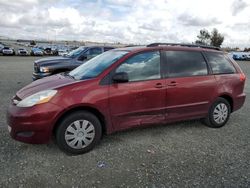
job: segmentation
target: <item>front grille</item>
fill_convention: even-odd
[[[12,52],[13,51],[7,50],[3,50],[4,53],[11,54]]]

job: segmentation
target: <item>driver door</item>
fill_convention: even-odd
[[[150,52],[144,52],[133,56],[128,59],[116,68],[115,73],[119,73],[123,72],[127,73],[128,77],[128,82],[124,83],[112,83],[109,88],[109,100],[110,112],[113,125],[116,130],[120,130],[145,124],[162,123],[165,119],[164,114],[165,106],[166,90],[164,87],[165,82],[162,78],[160,68],[161,70],[160,51],[152,51]]]

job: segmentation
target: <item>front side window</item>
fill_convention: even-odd
[[[197,76],[206,75],[208,74],[207,65],[205,61],[205,60],[200,52],[190,51],[166,51],[166,55],[168,67],[168,76],[171,77],[182,77]]]
[[[235,73],[235,69],[229,60],[228,61],[222,53],[209,52],[207,52],[205,53],[208,60],[208,62],[211,67],[214,74],[226,74]]]
[[[160,71],[160,54],[157,50],[153,52],[147,52],[138,54],[130,58],[123,63],[116,69],[116,73],[122,72],[126,72],[128,75],[129,81],[137,81],[146,80],[159,79],[161,78]]]

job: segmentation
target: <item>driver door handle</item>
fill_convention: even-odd
[[[155,88],[163,88],[163,87],[162,83],[156,83],[155,86]]]

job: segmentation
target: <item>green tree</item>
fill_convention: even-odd
[[[246,48],[245,47],[244,52],[249,52],[250,50],[250,48]]]
[[[194,42],[197,44],[209,45],[210,41],[210,37],[211,37],[209,32],[205,29],[201,29],[203,30],[200,30],[200,32],[198,36],[196,37],[199,39]]]
[[[208,45],[217,46],[215,47],[220,47],[224,40],[224,36],[218,32],[219,31],[215,28],[214,28],[211,33],[205,29],[200,30],[199,35],[197,37],[198,39],[194,42],[197,44]]]
[[[30,40],[30,45],[35,46],[36,44],[36,43],[33,39],[31,42]]]
[[[210,40],[211,40],[210,45],[218,47],[220,47],[224,40],[224,36],[218,32],[218,31],[215,27],[211,33]]]

